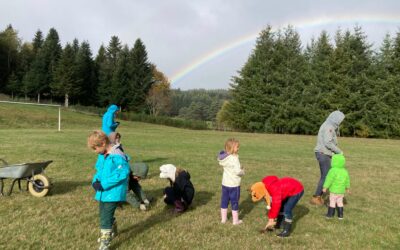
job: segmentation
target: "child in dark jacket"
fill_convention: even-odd
[[[281,237],[289,237],[293,218],[292,211],[293,209],[304,193],[304,189],[301,182],[291,177],[284,177],[280,179],[276,176],[267,176],[263,178],[262,182],[258,182],[252,185],[251,189],[253,202],[259,201],[269,195],[271,196],[271,208],[268,213],[269,220],[264,230],[272,230],[272,228],[280,228],[281,222],[283,226],[283,231],[276,236]]]
[[[169,205],[174,205],[175,207],[174,211],[177,213],[185,212],[192,202],[194,196],[195,190],[193,185],[190,179],[190,174],[185,170],[178,168],[171,164],[165,164],[160,167],[160,178],[170,179],[170,186],[164,189],[164,202]]]

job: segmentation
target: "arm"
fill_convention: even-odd
[[[281,206],[282,199],[280,198],[282,197],[281,190],[278,188],[274,189],[276,190],[270,190],[271,197],[272,199],[271,208],[268,213],[268,218],[273,220],[276,219],[279,213]]]
[[[326,147],[333,152],[339,154],[337,153],[342,153],[341,149],[336,146],[334,142],[334,134],[335,132],[333,127],[329,127],[324,130],[323,138],[323,142],[325,146]]]
[[[245,175],[243,168],[242,170],[241,165],[238,157],[235,157],[234,172],[237,176],[244,176],[244,173]]]
[[[335,176],[335,170],[333,169],[331,169],[329,170],[324,183],[323,186],[323,190],[324,188],[326,192],[326,189],[329,189],[332,184],[333,181]]]
[[[350,189],[350,178],[348,173],[346,170],[346,182],[345,183],[346,189],[348,192],[349,194],[350,192],[349,187]]]

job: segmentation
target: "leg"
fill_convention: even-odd
[[[325,155],[321,153],[316,153],[316,156],[319,163],[320,170],[321,176],[319,181],[314,195],[316,196],[320,196],[322,195],[322,191],[323,185],[325,181],[326,176],[330,168],[331,164],[331,157],[327,155]]]
[[[340,219],[343,219],[343,201],[344,195],[338,195],[337,202],[338,218],[338,219],[342,220]]]
[[[280,229],[282,227],[282,223],[284,219],[284,207],[286,203],[288,200],[289,199],[284,199],[286,200],[282,201],[281,208],[279,214],[277,218],[276,225],[273,227],[276,229]]]
[[[173,205],[175,201],[175,196],[173,190],[173,188],[171,187],[166,187],[164,190],[164,202],[169,205]]]
[[[334,193],[330,193],[329,198],[330,203],[328,209],[328,211],[326,215],[326,219],[327,217],[328,219],[333,217],[335,212],[336,202],[336,195]]]
[[[99,240],[100,241],[100,245],[99,249],[104,250],[108,249],[111,243],[112,237],[112,233],[113,225],[115,222],[114,214],[117,207],[117,203],[115,202],[100,202],[99,206],[100,212],[100,220],[101,236]]]
[[[221,223],[226,223],[227,219],[227,213],[229,201],[229,189],[227,187],[223,186],[222,185],[221,199],[221,203],[220,208],[221,206]]]
[[[229,198],[231,202],[232,212],[233,224],[236,225],[240,224],[244,221],[240,220],[239,219],[239,206],[238,208],[240,197],[240,187],[241,186],[237,187],[230,188],[230,193]]]
[[[283,223],[283,231],[276,236],[280,237],[288,237],[290,234],[291,227],[292,225],[293,216],[292,211],[295,206],[298,202],[304,193],[304,191],[301,191],[301,192],[295,195],[288,198],[287,201],[284,206],[284,213],[285,219]]]

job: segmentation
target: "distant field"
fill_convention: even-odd
[[[133,160],[147,162],[150,167],[149,178],[141,182],[146,193],[154,197],[156,201],[150,211],[143,212],[126,205],[116,213],[120,234],[112,243],[113,249],[310,249],[400,249],[400,220],[399,211],[400,189],[399,179],[400,173],[400,140],[339,138],[339,142],[347,157],[347,165],[351,178],[352,194],[348,196],[343,221],[325,219],[326,208],[312,206],[308,203],[320,173],[313,152],[316,137],[311,136],[276,135],[207,131],[196,131],[132,122],[121,121],[120,130],[125,150],[132,156]],[[98,205],[93,199],[93,191],[90,185],[96,156],[86,148],[86,138],[90,131],[100,127],[101,118],[62,110],[62,132],[57,132],[57,108],[49,108],[0,104],[0,157],[12,163],[53,160],[46,173],[51,179],[54,185],[51,195],[41,198],[35,198],[28,193],[16,191],[9,197],[0,197],[0,249],[96,249],[99,234]],[[253,183],[262,179],[266,175],[291,176],[303,181],[306,193],[294,211],[295,217],[294,231],[289,239],[280,239],[270,234],[259,234],[258,230],[264,226],[267,220],[263,203],[253,204],[246,190]],[[237,226],[219,224],[219,206],[222,171],[216,161],[216,154],[223,146],[225,140],[230,137],[237,137],[241,143],[239,155],[246,174],[242,180],[242,193],[239,208],[244,224]],[[158,167],[165,163],[171,163],[189,170],[196,192],[193,208],[181,216],[173,216],[162,202],[162,190],[168,182],[158,178]]]

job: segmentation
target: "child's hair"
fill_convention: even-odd
[[[99,147],[103,146],[103,144],[107,145],[110,144],[110,140],[109,139],[105,133],[99,130],[95,130],[97,131],[93,131],[89,136],[87,142],[88,147],[92,149],[95,149],[95,147]]]
[[[109,139],[112,144],[116,144],[120,143],[121,135],[121,134],[117,132],[114,132],[110,133],[108,137]]]
[[[233,154],[234,152],[235,145],[238,145],[239,143],[239,141],[237,139],[233,138],[229,138],[225,143],[225,152],[229,154]]]

